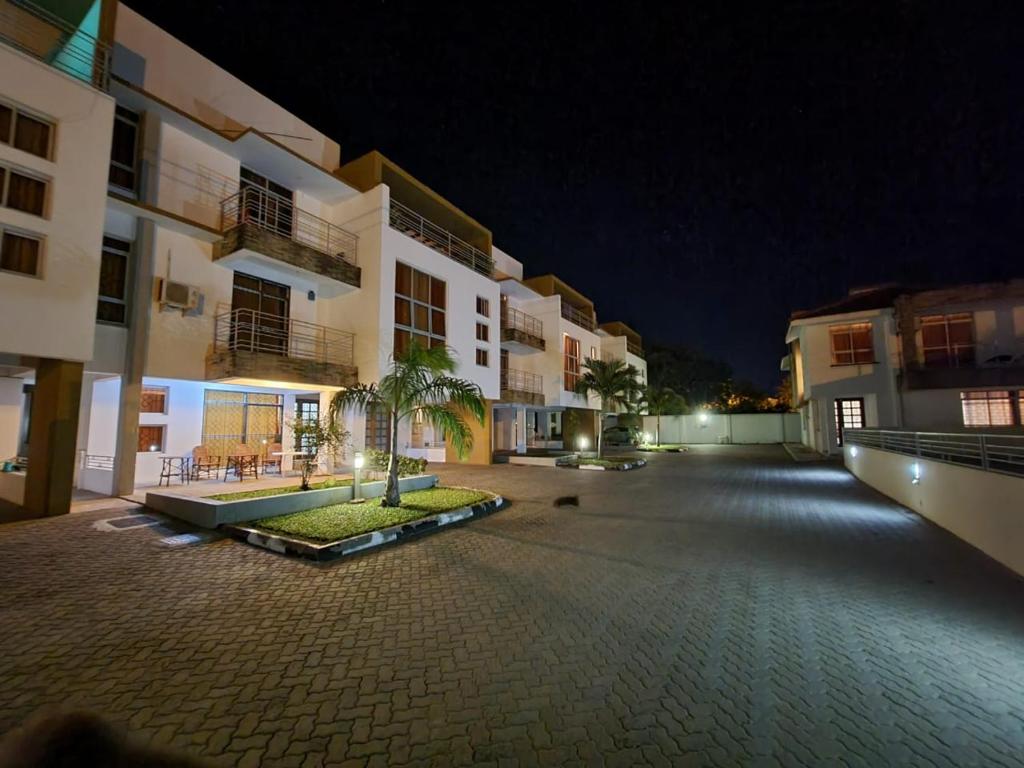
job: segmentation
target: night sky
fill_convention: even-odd
[[[343,162],[375,147],[490,228],[498,246],[525,262],[528,276],[554,271],[595,301],[601,321],[623,319],[650,341],[686,344],[728,361],[739,375],[768,388],[776,384],[789,312],[838,298],[854,286],[890,281],[938,283],[1024,277],[1021,259],[1024,200],[1024,30],[1019,3],[835,2],[666,3],[664,7],[627,2],[603,12],[597,2],[435,4],[380,2],[305,3],[128,0],[136,10],[342,144]]]

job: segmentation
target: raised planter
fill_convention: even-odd
[[[490,514],[503,506],[504,500],[498,495],[491,499],[472,505],[418,519],[413,521],[385,528],[332,542],[318,543],[243,525],[226,525],[223,530],[229,535],[239,540],[277,553],[321,562],[352,555],[429,534],[448,526]]]
[[[203,528],[216,528],[220,526],[272,517],[351,501],[353,497],[353,487],[349,485],[305,491],[284,493],[280,495],[229,501],[223,501],[207,498],[180,495],[162,491],[147,493],[145,505],[149,508]],[[428,489],[437,485],[438,479],[436,475],[418,475],[398,479],[400,492]],[[384,495],[385,481],[361,482],[361,497],[372,498]]]
[[[634,460],[613,466],[605,466],[589,464],[574,464],[570,463],[559,465],[564,467],[582,470],[597,471],[627,471],[646,466],[646,459],[638,458]]]

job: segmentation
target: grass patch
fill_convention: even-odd
[[[301,485],[296,485],[223,493],[203,497],[220,501],[230,501],[259,498],[294,493],[302,490]],[[347,479],[340,480],[328,480],[310,484],[310,490],[316,490],[334,487],[344,487],[352,485],[352,481]]]
[[[492,493],[472,489],[443,487],[401,493],[403,503],[397,508],[381,507],[382,497],[370,499],[361,504],[342,503],[291,514],[268,518],[249,523],[254,527],[276,533],[299,537],[318,542],[330,542],[416,520],[423,517],[460,508],[493,498]]]

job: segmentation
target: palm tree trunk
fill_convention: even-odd
[[[399,507],[401,502],[398,475],[398,422],[397,413],[392,412],[391,421],[391,450],[388,467],[388,474],[382,506],[387,507]]]

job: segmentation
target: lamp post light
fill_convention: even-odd
[[[353,502],[362,502],[360,485],[361,477],[361,471],[365,463],[365,458],[363,452],[356,452],[354,456]]]

